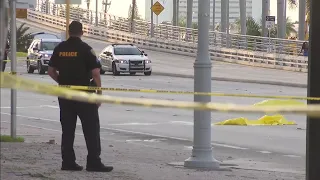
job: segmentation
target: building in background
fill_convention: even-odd
[[[171,22],[173,17],[173,1],[171,0],[158,0],[159,4],[160,2],[164,8],[165,8],[162,13],[158,16],[158,23],[167,22]],[[151,19],[151,0],[145,0],[145,17],[144,17],[146,21],[150,21]],[[157,17],[154,13],[154,23],[156,23],[157,21]],[[158,1],[156,0],[154,0],[153,3],[157,2]]]
[[[240,9],[239,0],[229,0],[229,18],[230,18],[229,22],[231,23],[235,22],[236,19],[240,18]],[[179,7],[179,18],[186,18],[187,16],[187,0],[180,0]],[[218,24],[221,22],[221,0],[215,0],[215,6],[216,4],[215,11],[215,23]],[[193,22],[197,22],[198,20],[198,0],[193,0]],[[252,16],[252,12],[253,6],[252,1],[260,1],[258,0],[246,0],[246,7],[247,16]],[[213,0],[211,0],[211,10],[213,7]],[[212,24],[212,16],[211,14],[210,18],[211,26]]]
[[[252,0],[252,16],[256,21],[260,23],[262,18],[262,1],[260,0]]]

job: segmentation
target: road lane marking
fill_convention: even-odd
[[[257,152],[265,154],[271,154],[273,152],[265,151],[257,151]]]

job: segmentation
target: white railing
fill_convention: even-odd
[[[237,49],[241,49],[266,52],[277,54],[285,54],[297,56],[302,55],[300,52],[303,41],[290,40],[274,38],[268,38],[256,36],[247,36],[236,34],[228,34],[216,31],[210,31],[210,45],[214,45],[222,47]],[[151,36],[150,32],[151,26],[150,22],[139,20],[135,20],[133,30],[131,30],[131,21],[127,18],[123,18],[100,12],[99,11],[98,18],[99,26],[107,27],[109,29],[117,30],[125,32],[133,32],[139,35]],[[190,29],[164,24],[154,25],[154,37],[180,41],[185,42],[197,42],[197,29]],[[76,20],[80,20],[84,23],[95,25],[95,11],[93,11],[72,6],[70,16]],[[65,7],[61,5],[51,4],[52,3],[47,4],[43,3],[38,6],[35,10],[51,15],[65,17]]]
[[[174,29],[169,33],[167,29],[167,36],[163,37],[163,34],[158,34],[152,38],[145,34],[132,33],[128,31],[129,25],[125,26],[125,19],[117,18],[111,18],[114,16],[109,16],[107,25],[96,27],[90,23],[84,23],[85,36],[98,39],[105,40],[111,42],[127,42],[136,44],[142,48],[147,49],[172,53],[183,54],[183,55],[196,56],[197,42],[196,41],[182,41],[178,38],[167,38],[174,36]],[[307,58],[302,56],[291,55],[287,53],[279,54],[281,53],[272,53],[265,51],[252,50],[239,48],[230,48],[224,47],[222,43],[218,43],[223,40],[216,38],[216,42],[210,45],[210,51],[211,59],[224,61],[254,66],[265,67],[295,71],[306,72],[307,70]],[[61,17],[61,12],[55,13],[44,13],[33,10],[28,10],[28,19],[47,26],[57,28],[63,30],[65,29],[65,18]],[[244,43],[249,44],[252,41],[245,41],[251,39],[249,38],[242,41],[237,41],[238,45]],[[77,18],[72,11],[72,20]],[[239,40],[244,38],[240,36]],[[277,50],[277,47],[273,48]]]

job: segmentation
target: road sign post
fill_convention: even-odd
[[[268,29],[269,44],[268,48],[268,52],[270,53],[272,48],[271,45],[271,29],[274,28],[275,24],[275,16],[266,16],[266,27],[264,27]]]
[[[209,54],[209,40],[210,12],[210,0],[198,0],[198,20],[199,24],[198,29],[198,38],[197,57],[194,64],[194,92],[211,92],[211,70],[212,66]],[[192,156],[184,161],[184,166],[188,168],[199,168],[214,169],[218,169],[220,165],[218,161],[213,157],[213,151],[211,141],[211,111],[204,111],[194,110],[194,138],[193,145]],[[194,95],[194,101],[197,102],[206,103],[211,102],[211,96],[204,96]]]
[[[158,24],[158,17],[163,11],[165,9],[162,4],[158,2],[158,1],[153,4],[153,1],[153,0],[152,1],[153,6],[152,4],[151,9],[151,28],[150,33],[151,31],[151,37],[155,36],[154,35],[154,30],[153,17],[153,13],[156,14],[157,17],[156,22],[157,26]]]
[[[311,0],[311,13],[310,36],[310,41],[308,63],[308,97],[320,97],[320,86],[319,82],[320,70],[320,53],[318,52],[320,47],[320,23],[319,25],[320,19],[320,11],[318,10],[320,7],[320,1],[316,0]],[[307,128],[306,151],[306,180],[316,180],[320,179],[320,163],[319,165],[320,159],[320,140],[319,142],[320,136],[320,118],[315,118],[307,117]],[[308,101],[308,104],[320,104],[320,101]]]

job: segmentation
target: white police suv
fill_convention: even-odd
[[[152,68],[151,61],[145,53],[146,52],[142,51],[137,47],[131,44],[111,44],[102,50],[98,57],[102,67],[101,68],[101,74],[103,74],[107,71],[108,72],[112,72],[115,76],[120,74],[121,73],[131,73],[129,74],[134,75],[137,73],[143,73],[148,76],[150,76],[152,72]]]
[[[38,70],[39,75],[40,74],[45,74],[45,73],[48,69],[48,64],[51,57],[54,49],[61,41],[61,39],[34,39],[28,49],[27,62],[27,71],[28,73],[32,73],[35,71],[33,70]]]

